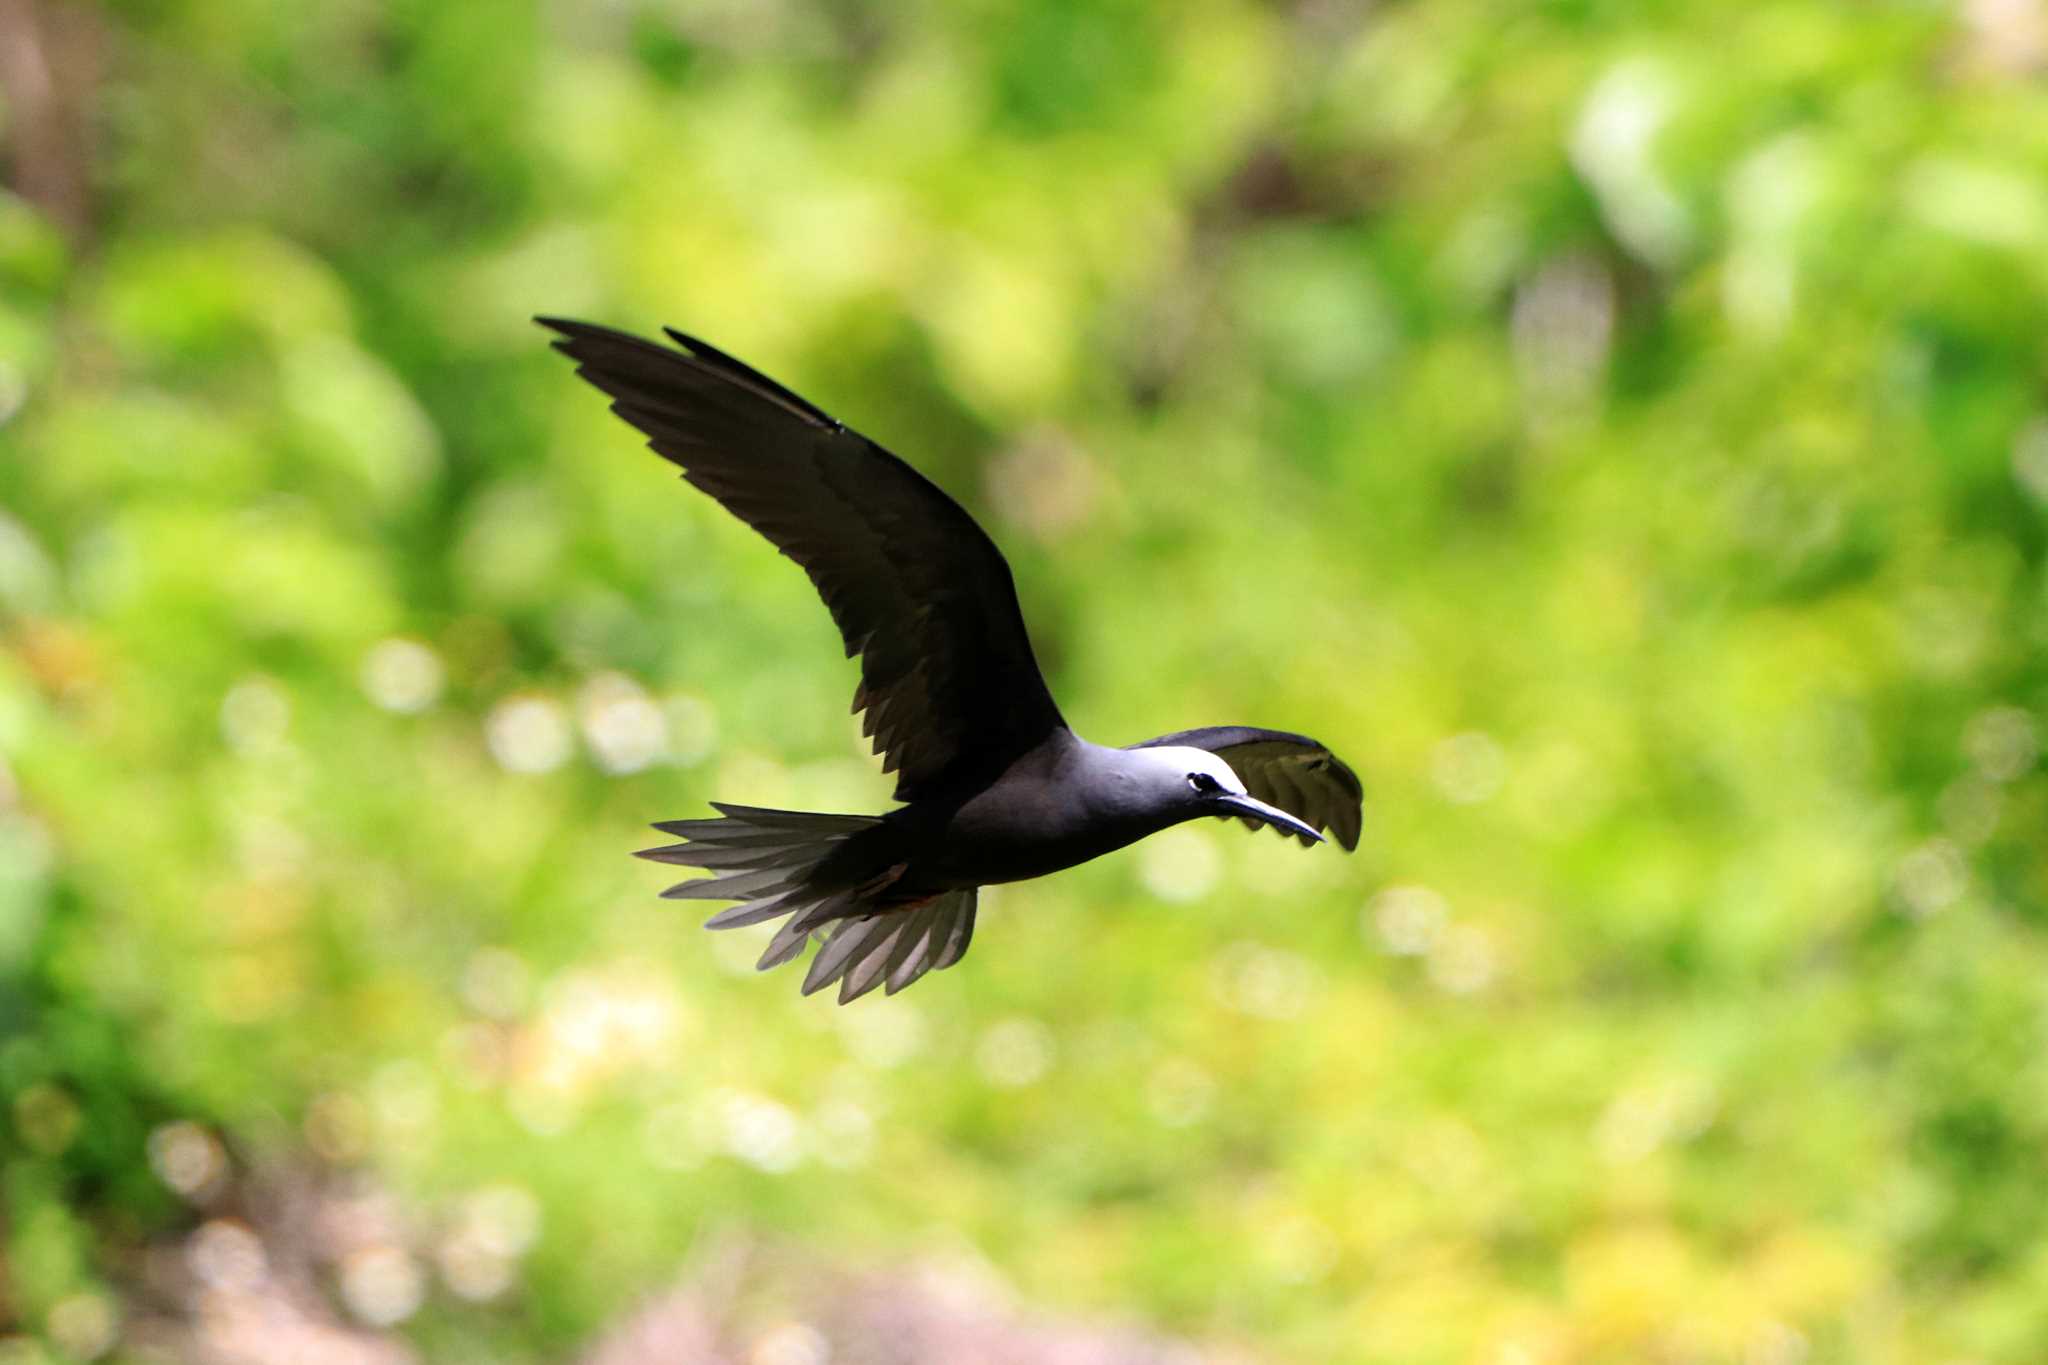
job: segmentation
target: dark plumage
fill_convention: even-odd
[[[904,805],[880,817],[788,812],[714,803],[720,817],[656,824],[681,841],[639,855],[718,873],[669,888],[668,898],[740,901],[706,922],[713,929],[784,919],[759,963],[765,969],[798,956],[814,932],[826,937],[802,985],[806,994],[838,982],[842,1004],[881,985],[890,993],[960,958],[973,934],[977,888],[1068,868],[1190,818],[1235,816],[1316,843],[1327,828],[1348,851],[1359,841],[1362,791],[1352,770],[1315,740],[1288,732],[1234,726],[1187,730],[1117,750],[1085,742],[1067,727],[1037,667],[1005,558],[961,506],[901,460],[730,356],[671,328],[679,351],[593,324],[540,318],[561,337],[553,343],[666,460],[806,570],[862,670],[854,702]]]

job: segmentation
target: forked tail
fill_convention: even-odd
[[[712,802],[723,818],[661,822],[653,826],[684,841],[639,852],[638,856],[659,862],[707,869],[718,875],[678,883],[662,893],[665,898],[739,901],[706,921],[707,929],[728,929],[787,916],[756,965],[763,971],[798,957],[812,934],[835,924],[804,980],[805,995],[840,981],[840,1004],[882,985],[891,995],[931,970],[950,966],[965,952],[974,927],[976,891],[970,887],[915,901],[885,900],[887,890],[904,871],[901,863],[878,870],[847,854],[849,840],[883,823],[878,817],[783,811]]]

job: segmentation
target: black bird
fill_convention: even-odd
[[[1360,838],[1362,789],[1353,772],[1324,746],[1301,734],[1239,726],[1186,730],[1118,749],[1081,740],[1063,720],[1034,659],[1007,562],[985,532],[957,503],[904,462],[783,387],[702,341],[668,328],[680,351],[592,324],[540,317],[585,379],[612,398],[612,410],[647,436],[652,449],[806,570],[862,671],[853,702],[905,805],[879,817],[780,811],[713,802],[721,817],[655,824],[683,841],[638,856],[717,872],[667,889],[665,897],[741,901],[707,921],[713,930],[785,918],[758,964],[764,969],[798,957],[814,932],[827,936],[801,987],[806,995],[839,981],[841,1004],[882,985],[891,994],[966,952],[980,886],[1029,879],[1079,864],[1188,819],[1235,816],[1315,844],[1329,828],[1348,851]]]

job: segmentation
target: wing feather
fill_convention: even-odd
[[[542,317],[583,377],[613,399],[612,407],[693,485],[710,495],[805,569],[862,670],[855,705],[904,802],[1004,765],[1065,725],[1035,661],[1007,563],[987,535],[960,505],[904,462],[772,380],[696,338],[670,329],[677,350],[607,328]]]

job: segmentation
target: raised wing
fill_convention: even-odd
[[[1356,848],[1362,828],[1362,786],[1353,771],[1327,748],[1305,735],[1253,727],[1223,726],[1175,732],[1128,747],[1135,749],[1166,746],[1188,746],[1216,753],[1238,774],[1251,795],[1334,835],[1347,852]],[[1246,819],[1247,826],[1257,827],[1258,822]]]
[[[862,679],[853,703],[888,770],[898,773],[896,797],[907,802],[973,774],[996,770],[1065,725],[1036,665],[1007,563],[989,537],[955,501],[901,460],[773,381],[697,339],[669,329],[681,351],[591,324],[541,317],[561,337],[553,345],[578,363],[578,374],[612,397],[612,410],[648,436],[650,447],[804,568],[834,618],[850,655],[860,655]]]

